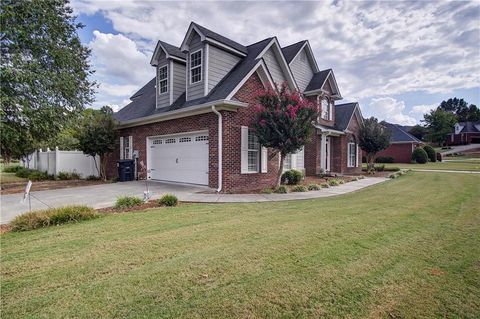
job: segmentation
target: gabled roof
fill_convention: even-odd
[[[356,106],[357,107],[358,103],[354,102],[352,103],[339,104],[335,105],[335,123],[333,127],[333,128],[337,130],[342,131],[346,130],[355,111]]]
[[[287,62],[289,64],[298,53],[307,41],[305,40],[303,40],[301,41],[288,46],[282,48],[282,51],[284,55]]]
[[[159,53],[160,50],[163,50],[168,58],[171,58],[183,61],[184,63],[186,60],[186,54],[184,53],[177,47],[168,43],[158,40],[157,44],[151,59],[150,64],[156,66],[157,61],[157,57]]]
[[[393,143],[420,143],[422,142],[415,137],[404,130],[401,125],[390,123],[384,121],[384,122],[381,123],[388,128],[391,133],[390,142]]]
[[[459,122],[458,125],[463,126],[463,129],[459,132],[462,133],[473,133],[480,132],[480,122]]]
[[[247,48],[244,46],[232,40],[210,30],[192,21],[182,43],[179,49],[183,51],[189,50],[187,48],[187,42],[190,36],[193,31],[197,32],[200,36],[202,41],[210,42],[215,45],[223,47],[227,49],[231,49],[235,52],[243,56],[247,53]]]
[[[332,69],[326,69],[315,73],[306,88],[305,91],[312,91],[321,89],[325,83]]]

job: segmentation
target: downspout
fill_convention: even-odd
[[[218,154],[218,185],[217,192],[220,192],[222,189],[222,152],[223,136],[223,132],[222,117],[221,113],[216,110],[215,105],[212,105],[212,110],[218,117],[218,146],[217,150]]]

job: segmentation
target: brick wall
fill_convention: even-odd
[[[376,157],[393,157],[395,163],[410,163],[411,161],[411,157],[414,147],[418,144],[410,143],[394,143],[396,144],[391,144],[388,148],[378,153],[377,153]]]
[[[453,134],[454,138],[452,142],[452,134],[447,135],[447,145],[460,145],[469,144],[473,142],[471,141],[478,143],[478,142],[480,138],[480,133],[461,133],[459,134]]]

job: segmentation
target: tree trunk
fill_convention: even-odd
[[[94,162],[96,169],[99,175],[100,178],[101,176],[101,172],[97,164],[96,160],[96,156],[92,156],[92,158]]]
[[[279,153],[280,159],[279,168],[277,174],[277,178],[276,187],[279,187],[281,183],[281,178],[283,171],[284,157],[280,151]]]
[[[376,154],[367,154],[367,160],[368,164],[367,165],[367,173],[370,174],[374,174],[375,169],[374,168],[374,155]]]

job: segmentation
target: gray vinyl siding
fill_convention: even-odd
[[[238,62],[240,58],[236,56],[222,50],[212,45],[209,45],[209,50],[208,83],[208,91],[214,88],[231,70]]]
[[[164,107],[169,106],[169,92],[161,94],[160,96],[159,92],[159,88],[158,73],[159,68],[163,67],[163,66],[167,65],[167,72],[170,72],[170,68],[168,67],[168,63],[164,52],[159,53],[159,60],[158,65],[156,70],[157,74],[156,89],[156,104],[157,108],[161,108]]]
[[[272,48],[271,48],[264,54],[263,58],[272,77],[274,82],[278,85],[281,85],[284,81],[285,83],[286,79],[280,66],[279,62],[276,57],[274,53]]]
[[[205,69],[205,57],[203,47],[205,46],[201,42],[200,36],[196,33],[195,33],[189,45],[189,51],[187,59],[188,74],[188,78],[186,79],[188,88],[187,93],[187,99],[190,100],[196,99],[204,96],[204,91]],[[202,80],[194,84],[190,84],[190,54],[200,49],[202,49]]]
[[[308,85],[313,76],[313,70],[310,63],[304,48],[293,61],[290,66],[294,77],[299,87],[300,91],[303,92]]]
[[[173,64],[173,99],[172,103],[176,101],[179,96],[185,92],[185,77],[186,67],[183,63],[178,63],[174,61]]]

